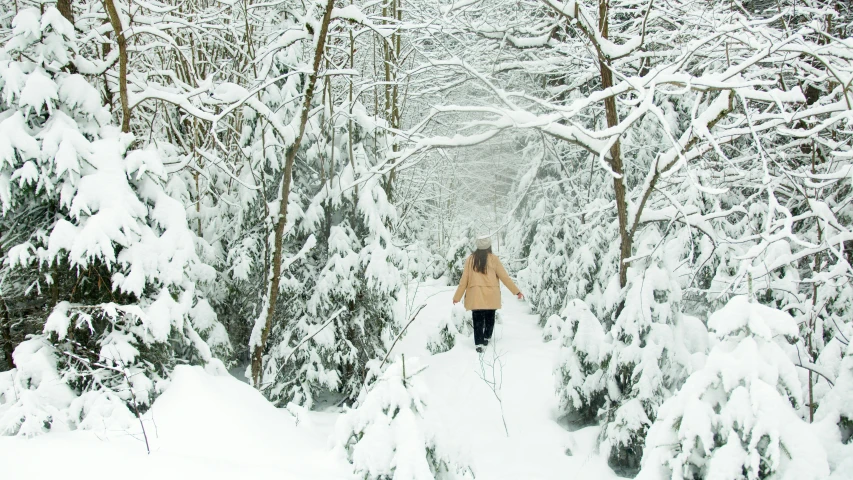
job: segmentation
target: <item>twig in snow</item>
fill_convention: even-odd
[[[495,341],[491,363],[484,361],[484,356],[480,356],[480,371],[478,375],[483,382],[487,385],[494,395],[499,405],[502,420],[506,435],[509,437],[508,428],[504,412],[502,400],[499,393],[502,386],[502,371],[504,364],[500,358],[504,355],[498,352],[496,343]],[[491,380],[486,377],[486,367],[491,368]]]
[[[830,387],[834,387],[834,382],[830,378],[827,373],[821,371],[817,365],[810,363],[806,362],[806,363],[801,362],[795,365],[799,367],[807,370],[813,372],[822,377],[829,383]]]
[[[276,374],[280,373],[285,368],[290,357],[295,353],[308,341],[318,334],[335,320],[346,309],[342,307],[335,311],[331,316],[322,326],[313,333],[305,338],[295,347],[291,351],[284,359],[281,366],[277,371]],[[273,380],[260,384],[260,388],[263,388],[275,381],[274,377]]]
[[[396,337],[388,351],[383,359],[382,363],[380,365],[380,369],[386,362],[389,357],[391,352],[399,339],[405,332],[408,327],[412,324],[417,317],[420,312],[425,308],[426,304],[421,304],[413,314],[411,318],[401,331]]]
[[[410,319],[401,331],[396,337],[388,351],[379,366],[378,370],[380,370],[385,364],[400,337],[404,334],[407,328],[414,322],[418,315],[426,306],[426,304],[421,304],[414,312]],[[369,391],[367,381],[368,383],[368,378],[369,372],[366,371],[363,381],[362,389],[366,393]],[[414,376],[426,369],[426,366],[408,377],[406,377],[404,371],[404,384],[406,379]]]
[[[123,361],[119,357],[114,354],[114,361],[117,361],[121,368],[112,367],[102,364],[95,363],[94,365],[103,368],[120,373],[124,378],[128,386],[128,389],[131,395],[133,410],[140,424],[146,446],[147,453],[150,455],[151,452],[146,430],[138,407],[138,402],[125,365]]]
[[[325,328],[333,322],[339,315],[345,311],[345,307],[341,307],[331,315],[331,317],[316,331],[302,340],[285,358],[281,366],[278,370],[279,373],[286,366],[289,359],[300,347],[310,340],[319,333]]]
[[[94,363],[87,359],[66,351],[61,352],[68,357],[75,360],[88,369],[91,377],[99,386],[105,390],[115,394],[114,390],[103,384],[92,367],[96,367],[101,368],[118,373],[124,378],[131,396],[133,410],[140,424],[145,442],[147,452],[150,456],[150,446],[142,418],[138,407],[138,403],[124,363],[114,353],[114,361],[117,361],[122,367],[121,369],[104,364],[95,362]],[[83,347],[78,342],[78,347]]]

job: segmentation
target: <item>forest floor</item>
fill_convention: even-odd
[[[34,438],[0,437],[0,462],[3,479],[17,480],[44,478],[82,479],[221,478],[287,478],[313,480],[354,478],[343,458],[334,454],[329,440],[340,411],[336,408],[310,412],[274,408],[250,386],[232,377],[213,377],[197,367],[178,367],[170,386],[144,417],[152,453],[147,455],[140,431],[78,431],[49,434]],[[428,368],[418,375],[428,389],[425,418],[460,457],[469,463],[478,480],[601,479],[618,478],[594,451],[597,426],[571,431],[560,423],[552,371],[558,349],[556,342],[543,342],[537,316],[530,314],[527,305],[503,291],[504,303],[491,345],[482,357],[475,352],[472,338],[463,339],[451,350],[431,357],[426,349],[427,337],[451,311],[452,289],[435,282],[410,293],[411,305],[427,304],[393,353],[404,353],[407,360],[416,357]]]

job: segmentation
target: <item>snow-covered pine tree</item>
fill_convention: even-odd
[[[681,385],[695,362],[693,354],[704,355],[704,344],[701,337],[707,334],[698,320],[683,315],[680,310],[681,290],[671,273],[684,254],[683,244],[677,238],[664,242],[656,228],[651,227],[644,230],[637,242],[637,256],[629,275],[629,286],[623,299],[618,294],[618,286],[611,285],[598,301],[609,311],[622,307],[612,322],[600,322],[589,306],[579,299],[571,300],[562,313],[562,324],[552,329],[560,331],[560,358],[556,369],[557,389],[563,409],[574,423],[587,424],[597,420],[602,424],[600,442],[613,467],[625,471],[636,471],[642,454],[646,430],[654,420],[659,405]],[[549,323],[559,323],[555,317]]]
[[[213,96],[225,105],[243,101],[247,97],[253,100],[235,108],[239,134],[235,140],[234,155],[243,160],[240,182],[228,181],[233,193],[226,197],[221,192],[219,215],[230,221],[223,232],[213,232],[219,240],[217,247],[221,252],[222,285],[216,307],[223,317],[235,350],[235,362],[247,362],[251,356],[255,319],[261,317],[265,305],[263,300],[269,279],[274,224],[271,219],[277,211],[284,166],[281,161],[287,153],[280,140],[282,126],[298,117],[296,97],[300,95],[300,77],[287,74],[296,68],[303,46],[297,43],[283,48],[268,46],[271,53],[264,55],[259,71],[280,81],[270,82],[263,77],[254,80],[262,85],[256,88],[257,97],[249,96],[249,89],[235,84],[221,84]],[[303,269],[304,253],[313,246],[306,243],[308,236],[291,235],[284,239],[282,249],[290,270]],[[294,301],[293,286],[298,292],[304,274],[291,273],[281,287],[279,308],[293,310],[295,316],[304,308],[304,300]],[[302,164],[296,161],[292,211],[288,216],[288,228],[292,229],[300,213],[305,200],[300,181]],[[278,18],[280,22],[270,22],[285,31],[301,27],[283,13],[270,15],[271,19]],[[214,171],[212,178],[218,178],[219,174]]]
[[[811,316],[797,316],[801,331],[801,342],[798,346],[804,355],[816,356],[812,363],[826,373],[820,375],[811,370],[801,372],[801,379],[806,380],[806,391],[809,396],[809,403],[813,406],[809,411],[819,410],[825,396],[835,389],[833,385],[841,383],[841,378],[850,367],[850,338],[853,338],[853,324],[848,313],[853,311],[853,288],[848,281],[839,276],[821,285],[817,290],[818,296],[814,298],[814,305],[824,305],[822,310]],[[845,389],[841,388],[833,397],[839,399]],[[808,414],[803,418],[811,418]]]
[[[532,238],[527,259],[527,265],[518,275],[519,282],[526,293],[534,311],[544,319],[561,311],[566,301],[566,293],[569,283],[568,259],[571,255],[579,225],[577,219],[568,216],[569,204],[561,196],[555,198],[551,197],[541,198],[533,209],[529,212]]]
[[[624,299],[619,302],[622,306],[609,331],[612,343],[606,368],[607,394],[601,413],[603,425],[601,440],[612,466],[629,470],[637,470],[642,453],[646,430],[655,419],[659,405],[680,386],[688,372],[689,360],[678,356],[674,328],[680,317],[681,289],[672,272],[674,264],[683,258],[676,241],[665,242],[656,228],[651,227],[644,230],[636,242],[638,259],[633,262]]]
[[[366,388],[359,398],[358,406],[344,414],[336,424],[335,439],[336,447],[342,450],[358,476],[366,480],[383,480],[387,479],[404,480],[461,480],[474,478],[471,470],[452,455],[445,444],[424,417],[428,392],[417,375],[425,368],[415,359],[403,359],[386,367]]]
[[[387,199],[385,187],[378,176],[370,178],[368,172],[389,149],[382,125],[377,125],[359,103],[354,105],[352,119],[326,112],[334,130],[324,130],[329,123],[319,121],[310,123],[305,164],[298,166],[299,181],[294,183],[296,198],[308,200],[304,205],[294,205],[294,225],[287,241],[304,246],[293,258],[299,262],[290,267],[290,278],[284,282],[289,300],[282,310],[288,321],[274,327],[270,342],[273,347],[266,360],[264,388],[270,398],[281,403],[293,402],[311,406],[321,391],[337,392],[347,398],[355,398],[363,384],[368,360],[384,356],[386,345],[398,328],[394,315],[395,298],[401,288],[404,253],[396,244],[390,228],[396,220],[396,210]],[[326,171],[327,178],[317,178],[317,171]]]
[[[215,315],[198,292],[197,284],[213,280],[216,273],[198,258],[183,206],[163,190],[166,172],[155,148],[133,149],[134,137],[110,124],[110,115],[100,102],[99,93],[82,75],[67,71],[78,50],[75,28],[54,6],[43,8],[23,7],[18,13],[0,61],[0,73],[3,104],[0,117],[2,200],[3,222],[9,230],[5,264],[14,278],[27,279],[18,295],[31,299],[40,293],[49,300],[29,313],[41,323],[43,331],[18,345],[13,356],[16,369],[2,373],[0,400],[0,430],[5,434],[32,435],[46,431],[80,428],[128,428],[132,410],[143,412],[166,386],[171,368],[178,363],[204,364],[220,374],[224,369],[200,334],[219,329]]]
[[[514,194],[522,198],[517,199],[513,217],[509,220],[507,250],[522,259],[524,267],[518,271],[518,281],[533,310],[541,316],[543,326],[551,316],[558,316],[569,299],[581,299],[594,302],[590,305],[596,308],[603,287],[599,278],[607,278],[605,273],[612,262],[603,256],[609,246],[599,238],[609,226],[609,221],[597,215],[579,215],[577,211],[594,210],[601,207],[592,192],[598,193],[602,186],[600,178],[589,175],[570,175],[567,171],[581,169],[588,156],[576,147],[556,143],[551,140],[542,140],[544,152],[530,152],[542,158],[531,162],[531,169],[519,181]]]
[[[709,318],[709,325],[718,341],[709,354],[706,365],[691,375],[679,392],[660,407],[658,418],[649,431],[639,480],[657,479],[744,478],[751,480],[777,478],[819,479],[829,477],[827,455],[813,430],[800,418],[795,409],[803,403],[803,391],[796,368],[779,343],[795,340],[799,332],[795,321],[790,315],[750,300],[745,296],[736,296]]]

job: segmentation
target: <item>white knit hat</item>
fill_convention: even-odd
[[[476,247],[478,250],[482,250],[489,249],[491,246],[491,240],[489,236],[481,236],[476,239]]]

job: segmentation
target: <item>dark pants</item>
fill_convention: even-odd
[[[475,345],[486,345],[492,337],[495,321],[495,310],[474,310],[472,311]]]

